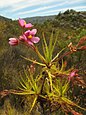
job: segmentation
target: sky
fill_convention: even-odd
[[[39,16],[43,16],[56,15],[60,12],[64,12],[69,9],[73,9],[77,11],[86,11],[86,0],[0,0],[0,15],[5,17],[10,18],[14,20],[20,18],[32,17]]]

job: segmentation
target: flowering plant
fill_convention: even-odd
[[[75,46],[71,43],[68,45],[69,51],[64,53],[62,53],[66,48],[63,49],[54,56],[53,55],[54,49],[57,42],[57,39],[53,40],[53,34],[52,32],[50,40],[49,42],[49,46],[47,43],[44,34],[43,35],[43,53],[44,55],[41,54],[35,44],[39,42],[40,40],[40,38],[35,36],[37,32],[37,29],[30,29],[34,26],[30,23],[26,24],[25,20],[19,19],[19,23],[23,30],[26,28],[23,32],[22,35],[19,36],[19,38],[10,38],[9,40],[9,44],[12,46],[18,45],[21,43],[31,48],[36,53],[39,58],[41,62],[27,58],[22,56],[22,58],[23,58],[31,62],[32,62],[32,64],[29,68],[28,71],[24,69],[24,71],[26,79],[22,78],[20,81],[21,88],[20,86],[19,89],[20,90],[5,90],[1,92],[0,93],[2,96],[2,97],[6,95],[12,93],[10,94],[24,95],[28,95],[26,96],[33,95],[34,97],[33,102],[29,112],[31,113],[35,105],[35,104],[39,102],[44,114],[49,114],[59,110],[59,109],[63,111],[64,111],[65,115],[67,115],[70,113],[74,114],[72,115],[78,114],[76,115],[81,115],[73,109],[74,106],[79,108],[83,110],[86,110],[78,105],[72,101],[71,100],[69,94],[71,89],[70,88],[70,83],[74,82],[79,83],[81,83],[81,85],[84,85],[83,82],[80,82],[81,80],[78,75],[78,70],[74,68],[71,68],[67,70],[67,62],[65,61],[63,61],[64,56],[66,56],[73,53],[78,51],[85,50],[86,48],[86,46],[81,46],[86,39],[86,36],[85,39],[81,38],[78,44]],[[35,66],[36,64],[42,67],[38,75],[35,75],[35,70],[36,70]],[[28,27],[28,30],[25,30],[27,29]]]

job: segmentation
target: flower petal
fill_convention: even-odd
[[[24,32],[24,35],[29,36],[30,34],[30,30],[26,30],[28,31]]]
[[[27,37],[23,34],[23,38],[26,42],[27,41]]]
[[[9,41],[17,41],[17,38],[9,38]]]
[[[23,42],[27,39],[26,38],[25,35],[21,35],[23,36],[19,36],[19,40]]]
[[[40,39],[39,37],[32,37],[31,41],[34,43],[38,43]]]
[[[26,24],[25,23],[25,28],[30,28],[34,26],[30,23]]]
[[[19,18],[19,23],[21,27],[24,27],[26,23],[25,20]]]
[[[13,46],[18,45],[16,43],[9,41],[9,44]]]
[[[30,45],[33,45],[33,43],[29,40],[26,42]]]
[[[37,29],[32,29],[30,32],[31,35],[35,35],[37,33]]]

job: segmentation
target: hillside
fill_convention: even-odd
[[[0,21],[9,21],[10,20],[11,21],[13,19],[9,19],[5,17],[0,15]]]
[[[62,26],[66,24],[67,25],[71,25],[71,26],[75,24],[75,26],[79,25],[82,26],[86,26],[86,11],[76,12],[77,11],[70,9],[72,10],[68,10],[63,13],[59,12],[59,14],[57,15],[47,16],[43,16],[31,17],[27,17],[23,19],[26,20],[28,22],[30,22],[34,24],[38,24],[36,23],[42,24],[47,21],[51,21],[56,23],[56,25]],[[0,21],[12,21],[12,19],[9,19],[5,17],[1,16],[0,17]]]
[[[36,23],[43,23],[48,20],[54,20],[55,19],[55,15],[51,16],[40,16],[28,18],[29,17],[25,18],[24,18],[27,22]]]
[[[53,21],[54,26],[58,26],[57,25],[61,27],[61,26],[66,27],[70,27],[70,28],[74,27],[75,29],[81,27],[86,27],[86,11],[82,12],[77,12],[74,10],[68,10],[63,13],[59,13],[55,18],[54,23]]]
[[[68,10],[63,13],[59,12],[59,14],[58,15],[48,16],[43,16],[35,17],[27,18],[29,17],[25,18],[24,19],[28,22],[35,23],[39,23],[39,24],[43,23],[47,21],[51,21],[55,23],[55,25],[64,26],[62,25],[69,26],[69,24],[72,28],[73,24],[75,26],[86,26],[86,11],[76,12],[77,11],[70,9],[72,10]]]

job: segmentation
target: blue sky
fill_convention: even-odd
[[[41,16],[56,15],[61,11],[62,12],[66,11],[68,9],[73,9],[77,11],[86,11],[86,0],[0,0],[0,15],[3,16],[13,19],[15,19],[29,17]]]

